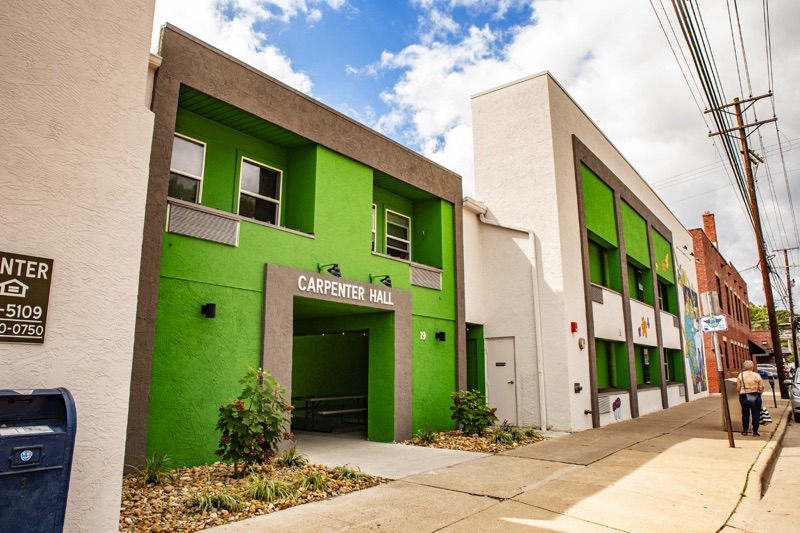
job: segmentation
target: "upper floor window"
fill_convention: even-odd
[[[643,273],[641,269],[635,268],[634,271],[634,280],[635,298],[640,301],[644,301],[644,292]]]
[[[281,171],[259,164],[251,160],[243,158],[241,164],[239,206],[238,212],[241,216],[272,224],[278,225],[280,220]]]
[[[666,284],[658,280],[658,297],[659,309],[665,311],[669,311],[669,292],[668,288]]]
[[[376,204],[372,204],[372,251],[375,252],[377,251],[377,208]]]
[[[175,133],[173,143],[168,190],[168,196],[195,203],[199,203],[201,196],[205,154],[205,144]]]
[[[410,218],[387,209],[386,212],[386,254],[401,259],[410,260],[411,241]]]

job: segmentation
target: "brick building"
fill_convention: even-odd
[[[719,345],[725,378],[734,377],[740,373],[744,361],[748,359],[756,360],[750,352],[751,327],[747,286],[737,269],[723,257],[719,250],[714,215],[706,211],[703,215],[703,228],[690,229],[693,240],[701,308],[703,316],[711,314],[726,314],[728,321],[728,330],[719,334]],[[719,376],[712,333],[703,333],[710,392],[719,392]]]

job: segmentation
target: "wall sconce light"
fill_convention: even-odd
[[[446,333],[444,332],[436,332],[435,334],[435,338],[440,341],[445,341],[446,339]]]
[[[333,263],[331,264],[318,264],[318,272],[320,272],[327,267],[326,271],[330,274],[336,277],[341,277],[341,272],[338,263]]]
[[[389,275],[385,275],[382,274],[378,275],[370,275],[370,280],[371,282],[375,280],[376,279],[380,278],[379,281],[384,285],[389,288],[393,287],[392,286],[392,282],[391,279]]]
[[[207,318],[212,319],[216,317],[216,303],[208,303],[201,306],[201,313]]]

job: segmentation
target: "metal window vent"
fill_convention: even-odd
[[[680,398],[681,397],[685,397],[685,391],[686,393],[685,384],[680,384],[678,388]]]
[[[239,221],[234,219],[191,207],[170,203],[167,224],[167,231],[173,233],[238,247],[239,227]]]
[[[410,281],[412,285],[438,290],[442,290],[442,271],[437,269],[412,264],[410,270]]]
[[[590,288],[591,301],[602,304],[604,303],[603,296],[603,288],[600,286],[592,284]]]
[[[674,315],[672,316],[673,320],[673,325],[675,328],[679,328],[680,326],[679,317]]]
[[[608,396],[602,396],[598,398],[598,409],[600,414],[605,414],[611,412],[611,398]]]

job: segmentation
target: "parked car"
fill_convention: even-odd
[[[795,422],[800,423],[800,372],[796,372],[793,379],[784,381],[789,388],[792,409]]]
[[[757,373],[761,376],[762,380],[768,381],[771,377],[776,377],[776,373],[774,376],[771,372],[765,370],[759,369],[758,368]]]
[[[768,364],[757,364],[757,372],[761,375],[762,379],[768,379],[770,376],[776,379],[778,377],[776,365]]]

